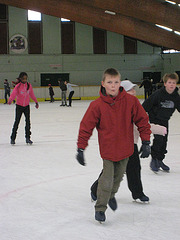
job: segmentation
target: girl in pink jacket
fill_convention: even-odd
[[[38,108],[39,106],[36,98],[33,91],[32,86],[31,84],[27,82],[28,75],[24,72],[22,72],[19,74],[19,78],[18,78],[20,82],[16,85],[9,99],[8,104],[11,104],[14,99],[16,98],[16,111],[15,120],[12,131],[11,138],[11,144],[14,146],[17,133],[17,131],[22,114],[23,113],[24,113],[26,125],[25,128],[25,134],[26,142],[27,144],[31,144],[33,143],[30,139],[31,132],[30,129],[30,105],[29,107],[30,98],[36,103],[35,107]]]

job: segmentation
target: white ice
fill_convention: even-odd
[[[133,201],[127,186],[126,175],[116,196],[119,208],[114,212],[108,208],[106,212],[107,221],[103,224],[99,224],[94,218],[94,205],[90,198],[90,186],[100,173],[102,166],[102,162],[99,153],[96,129],[90,140],[89,145],[85,152],[85,156],[87,164],[85,167],[79,165],[75,158],[76,152],[76,143],[80,121],[91,101],[73,101],[73,108],[60,107],[60,102],[51,103],[42,101],[38,110],[34,108],[34,103],[31,103],[31,121],[33,146],[25,145],[24,130],[24,115],[19,126],[15,147],[10,145],[10,136],[15,114],[15,105],[0,105],[0,240],[122,240],[132,239],[137,240],[165,240],[169,239],[176,240],[180,239],[180,167],[179,158],[180,136],[180,114],[176,111],[170,121],[170,131],[168,145],[168,153],[164,162],[171,167],[170,173],[161,172],[154,174],[149,168],[150,159],[141,159],[142,171],[142,180],[145,194],[150,197],[150,204],[137,203]]]

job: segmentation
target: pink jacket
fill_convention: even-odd
[[[27,85],[27,83],[24,84],[20,82],[20,83],[16,85],[11,94],[9,99],[8,103],[11,103],[16,97],[16,104],[24,107],[29,105],[30,99],[31,98],[36,104],[37,102],[37,100],[34,94],[32,86],[29,82]],[[27,90],[28,85],[29,83],[29,89]]]

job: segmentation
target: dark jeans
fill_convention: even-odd
[[[128,187],[132,194],[133,199],[136,199],[142,196],[143,194],[143,189],[141,179],[141,168],[140,161],[137,144],[134,144],[134,151],[133,155],[129,157],[129,161],[127,166],[126,173],[128,185]]]
[[[151,90],[149,89],[144,89],[145,101],[151,94]]]
[[[141,168],[137,144],[134,144],[134,151],[133,155],[129,157],[129,159],[126,170],[127,181],[128,183],[128,187],[132,194],[133,199],[136,199],[140,197],[144,194],[141,180]],[[93,184],[91,187],[91,190],[94,196],[98,196],[97,195],[98,178]],[[102,172],[101,172],[99,177],[101,176]]]
[[[23,112],[24,114],[26,123],[25,128],[25,138],[30,138],[31,133],[30,130],[30,107],[29,105],[25,107],[18,105],[16,105],[16,111],[15,120],[12,131],[11,138],[13,140],[15,140],[16,139],[17,131],[20,121],[22,114]]]
[[[164,135],[166,136],[158,135],[154,135],[153,144],[151,148],[151,155],[153,159],[157,159],[162,161],[165,157],[165,155],[167,152],[166,148],[167,146],[168,134]]]
[[[71,106],[72,100],[72,96],[74,95],[74,91],[71,91],[69,94],[69,98],[68,96],[69,100],[69,106]]]
[[[53,95],[50,95],[50,99],[51,97],[50,102],[54,102],[54,98]]]
[[[10,92],[6,92],[5,90],[5,103],[9,102],[7,100],[7,96],[11,97],[10,96]]]

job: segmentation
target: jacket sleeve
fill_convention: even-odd
[[[145,110],[145,111],[149,113],[153,107],[153,106],[158,104],[158,96],[157,92],[155,93],[145,100],[142,105]]]
[[[11,101],[15,100],[16,97],[18,92],[18,88],[19,84],[17,84],[13,90],[9,98],[9,102],[13,102]]]
[[[85,149],[88,145],[88,141],[92,134],[93,130],[97,125],[99,121],[99,115],[98,107],[94,104],[96,103],[92,102],[86,112],[80,124],[79,132],[78,136],[77,147],[80,148]]]
[[[149,141],[150,139],[151,130],[150,129],[149,118],[147,114],[141,105],[138,99],[136,99],[135,105],[133,109],[133,121],[138,128],[140,135],[142,141]]]
[[[177,107],[176,108],[179,113],[180,111],[180,97],[179,95],[177,103]]]
[[[32,100],[36,103],[37,103],[37,100],[34,94],[34,92],[31,84],[29,84],[30,86],[29,90],[29,94]]]

